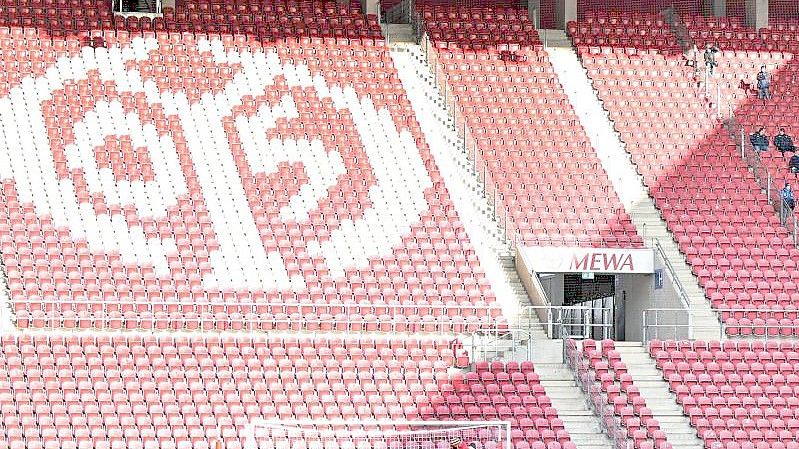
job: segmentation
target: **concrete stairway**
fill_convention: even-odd
[[[538,29],[538,35],[545,47],[558,48],[571,48],[571,42],[564,30],[552,29]]]
[[[642,396],[660,424],[661,429],[665,432],[667,440],[676,449],[700,449],[704,447],[702,440],[697,437],[695,428],[691,426],[689,419],[684,413],[683,407],[676,402],[676,398],[671,391],[661,372],[656,367],[655,362],[649,355],[641,343],[625,342],[616,342],[615,346],[633,379],[633,384],[638,387]]]
[[[535,371],[539,376],[540,381],[558,414],[577,449],[611,449],[613,445],[611,440],[602,432],[600,423],[597,417],[587,405],[586,398],[575,381],[572,372],[566,364],[562,363],[562,343],[559,339],[542,342],[534,342],[533,359]]]
[[[463,143],[454,128],[453,121],[439,92],[430,69],[418,45],[406,44],[400,50],[392,52],[393,60],[437,166],[445,182],[447,189],[495,293],[502,304],[504,313],[514,327],[524,325],[533,339],[547,338],[537,320],[520,324],[517,320],[520,308],[529,304],[529,298],[518,276],[514,263],[514,255],[503,230],[495,219],[493,206],[485,195],[482,183],[473,169],[468,154],[464,151]]]
[[[650,246],[657,239],[664,251],[666,257],[674,269],[675,276],[687,294],[687,305],[693,314],[693,338],[711,339],[720,337],[720,322],[687,263],[674,238],[651,198],[645,185],[612,122],[593,88],[592,84],[572,47],[548,46],[546,50],[554,69],[577,115],[622,203],[639,233]]]
[[[416,43],[416,37],[412,27],[410,24],[400,24],[391,23],[387,24],[380,24],[384,35],[390,44],[401,43]]]

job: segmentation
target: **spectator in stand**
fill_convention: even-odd
[[[704,54],[704,61],[709,75],[712,76],[714,73],[714,71],[718,64],[716,57],[716,54],[720,51],[718,47],[714,45],[707,44]]]
[[[770,90],[769,92],[770,84],[770,74],[766,71],[766,67],[764,64],[757,75],[757,84],[758,98],[764,100],[771,100]]]
[[[755,150],[759,153],[768,150],[769,142],[768,137],[764,133],[765,129],[763,126],[750,136],[750,140]]]
[[[795,201],[793,193],[790,184],[786,182],[784,188],[780,192],[782,198],[784,203],[789,209],[793,210],[795,206]]]
[[[785,155],[785,152],[795,152],[795,147],[793,143],[792,138],[786,134],[783,128],[781,128],[778,134],[774,137],[773,142],[775,146],[780,152],[784,159]]]
[[[795,154],[790,158],[789,163],[789,171],[795,175],[799,174],[799,154]]]

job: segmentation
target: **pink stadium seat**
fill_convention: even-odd
[[[280,337],[94,336],[38,336],[0,337],[0,441],[10,441],[9,447],[70,447],[202,447],[222,432],[226,448],[239,447],[246,427],[254,419],[399,419],[479,420],[506,419],[512,422],[514,448],[537,447],[575,449],[536,377],[510,382],[511,374],[521,374],[517,364],[492,363],[477,366],[476,372],[450,373],[457,358],[466,352],[459,341],[450,339],[393,339],[362,337]],[[525,362],[526,374],[534,374],[531,363]]]
[[[598,386],[601,393],[596,395],[597,407],[611,407],[615,418],[611,424],[612,428],[627,436],[632,442],[636,449],[648,449],[655,448],[664,449],[671,448],[671,444],[666,441],[664,434],[637,388],[633,385],[625,364],[621,362],[619,354],[614,349],[614,342],[610,340],[597,341],[589,339],[583,341],[580,348],[572,341],[568,342],[567,354],[575,360],[576,374],[586,384]]]
[[[663,23],[662,16],[643,13],[633,17],[616,12],[592,11],[578,22],[569,24],[568,30],[592,81],[657,205],[709,300],[718,309],[730,335],[786,336],[795,334],[794,317],[784,316],[788,308],[793,315],[799,296],[791,275],[799,251],[741,156],[735,144],[739,137],[730,136],[716,117],[716,95],[705,98],[701,72],[696,78],[692,68],[687,65],[677,39]],[[786,64],[786,57],[779,51],[769,52],[754,32],[743,27],[739,18],[709,19],[684,13],[682,17],[690,35],[700,47],[707,43],[719,43],[723,52],[721,66],[712,84],[720,83],[724,106],[743,116],[744,127],[754,127],[745,121],[749,111],[766,112],[762,105],[753,103],[750,92],[740,87],[749,73],[762,64]],[[787,164],[773,153],[762,158],[776,183],[786,178]],[[736,42],[749,44],[736,49]],[[726,312],[732,309],[746,309],[740,312]],[[778,95],[784,87],[774,88]],[[776,79],[783,77],[778,69]]]
[[[556,246],[637,247],[643,244],[620,202],[553,71],[525,8],[485,2],[470,6],[415,2],[432,49],[428,54],[429,63],[435,67],[438,82],[455,113],[458,128],[468,128],[467,147],[495,200],[501,216],[506,217],[512,232],[528,245]]]
[[[713,342],[680,342],[655,340],[649,343],[649,352],[696,429],[708,448],[777,447],[790,447],[796,444],[795,433],[799,429],[795,414],[798,403],[795,391],[797,384],[794,365],[799,359],[793,342],[764,341],[748,342],[741,341]]]
[[[331,1],[222,2],[206,0],[182,2],[164,11],[164,18],[113,17],[109,2],[57,0],[11,0],[0,2],[0,48],[7,67],[0,74],[0,97],[19,95],[25,76],[44,77],[59,58],[68,57],[76,69],[40,105],[43,124],[35,124],[35,139],[20,131],[13,153],[52,154],[43,160],[17,157],[20,166],[0,169],[0,253],[5,263],[18,327],[186,330],[333,330],[467,331],[504,323],[490,286],[449,197],[394,68],[375,16],[364,16],[357,2],[347,6]],[[215,178],[195,151],[206,140],[196,134],[211,133],[231,148],[230,171]],[[174,107],[174,94],[194,105],[197,121],[219,106],[232,111],[215,126],[191,126]],[[265,90],[246,93],[225,105],[201,103],[203,98],[232,88],[241,78],[272,83]],[[378,142],[386,165],[415,161],[396,190],[385,184],[387,174],[368,142]],[[93,144],[80,150],[81,122],[103,121]],[[225,58],[234,50],[254,57],[247,68]],[[99,64],[137,70],[135,75],[89,70]],[[247,146],[255,140],[269,142],[268,157]],[[241,202],[231,218],[213,208]],[[267,106],[277,114],[265,123],[254,117]],[[287,151],[286,160],[269,161],[280,146]],[[232,185],[240,195],[216,202]],[[70,184],[61,201],[52,200],[63,183]],[[243,223],[251,239],[229,230]],[[383,205],[391,218],[369,215]],[[125,112],[131,120],[101,120]],[[41,180],[41,186],[32,189],[22,179]],[[409,203],[397,208],[395,198],[410,198]],[[156,141],[171,148],[161,155]],[[312,141],[321,152],[302,146]],[[339,237],[358,234],[357,242]],[[387,232],[395,232],[394,239],[381,238]],[[397,160],[397,153],[414,156]]]

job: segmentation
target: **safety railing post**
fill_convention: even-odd
[[[745,135],[743,127],[741,127],[740,132],[741,150],[741,154],[742,158],[745,158]]]
[[[647,310],[643,310],[642,313],[642,337],[644,342],[649,341],[648,334],[647,314]]]
[[[494,221],[497,221],[497,215],[498,203],[497,192],[498,184],[494,183],[492,183],[493,187],[493,211]]]
[[[771,201],[772,179],[770,172],[767,172],[767,199],[770,204]]]
[[[488,180],[487,175],[487,164],[486,166],[484,159],[483,162],[483,171],[483,187],[485,196],[488,197],[488,189],[487,184]]]

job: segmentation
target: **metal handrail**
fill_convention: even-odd
[[[736,144],[739,148],[742,159],[746,162],[755,179],[762,190],[766,195],[768,201],[779,216],[781,224],[787,229],[792,238],[794,245],[799,244],[799,224],[793,211],[786,205],[781,196],[779,183],[775,183],[770,172],[767,167],[763,164],[759,153],[746,143],[746,133],[742,126],[733,119],[727,124],[732,128],[731,132],[738,135],[740,139],[736,139]]]
[[[616,449],[630,449],[634,447],[633,442],[627,436],[611,405],[607,403],[607,396],[596,381],[593,371],[589,370],[585,360],[581,357],[575,340],[571,339],[564,342],[564,358],[573,375],[575,382],[584,394],[586,406],[599,418],[600,428],[613,442]]]
[[[22,316],[17,312],[11,312],[18,327],[26,327],[58,329],[69,328],[89,328],[107,330],[228,330],[255,332],[275,330],[306,331],[324,330],[350,332],[372,331],[385,332],[470,333],[508,328],[504,320],[492,318],[491,310],[499,310],[490,306],[475,306],[475,311],[483,311],[464,319],[460,313],[453,317],[445,319],[438,318],[448,316],[448,306],[430,305],[428,312],[439,310],[437,315],[429,314],[401,317],[400,312],[413,312],[413,305],[388,305],[330,304],[331,311],[310,318],[303,309],[311,308],[307,313],[314,313],[315,304],[238,302],[229,304],[225,303],[205,302],[186,303],[157,301],[140,302],[112,301],[94,301],[65,303],[54,300],[38,300],[39,306],[28,307],[30,315]],[[361,316],[355,316],[356,312],[346,310],[371,307],[373,312],[383,309],[380,313],[365,313]],[[102,311],[103,315],[83,315],[73,309],[86,307],[94,313]],[[169,312],[185,309],[181,315],[170,317]],[[91,310],[91,304],[107,306],[100,310]],[[295,313],[303,313],[302,320],[291,317]],[[229,313],[225,318],[218,318],[217,312]],[[29,306],[29,301],[14,301]],[[129,312],[133,312],[136,316],[125,316]],[[283,311],[275,311],[274,307],[280,307]],[[45,316],[36,316],[40,310]],[[427,305],[415,305],[425,309]],[[477,316],[490,317],[484,320]],[[139,307],[146,310],[134,310]],[[64,312],[73,312],[70,316]]]
[[[577,305],[573,306],[563,306],[548,305],[544,306],[527,306],[520,308],[519,319],[526,317],[535,317],[538,323],[552,339],[578,338],[579,339],[594,338],[595,330],[600,333],[601,338],[612,338],[614,324],[611,319],[614,312],[613,307],[594,307]],[[597,322],[588,319],[596,312],[601,313],[602,319]],[[580,321],[573,320],[579,317]],[[534,326],[531,322],[530,327]]]
[[[4,289],[9,301],[4,301],[0,306],[0,327],[11,320],[7,320],[7,316],[12,314],[11,308],[12,304],[12,301],[10,301],[11,295],[9,286],[7,273],[4,261],[2,256],[0,253],[0,288]]]
[[[676,289],[681,302],[686,309],[690,309],[690,303],[688,295],[673,266],[666,254],[658,238],[654,238],[654,247],[662,259]]]
[[[269,319],[258,316],[229,317],[225,320],[220,320],[213,317],[200,314],[192,317],[160,317],[156,316],[128,318],[121,314],[117,316],[106,315],[102,317],[92,316],[66,316],[62,315],[41,317],[31,316],[24,318],[28,324],[22,325],[19,315],[15,319],[18,327],[37,329],[89,329],[111,331],[229,331],[252,332],[286,331],[331,332],[355,333],[366,332],[447,334],[481,333],[498,329],[490,324],[475,322],[405,321],[370,319],[355,320],[348,317],[347,319],[324,318],[295,320],[289,318]]]
[[[533,339],[530,329],[512,328],[507,329],[497,329],[489,330],[479,333],[472,333],[464,338],[464,347],[471,347],[470,358],[471,362],[501,360],[512,360],[522,349],[522,359],[527,360],[532,359]]]
[[[746,318],[753,315],[764,322],[737,323],[729,324],[724,319],[720,319],[719,334],[719,339],[723,339],[729,334],[731,329],[735,329],[734,335],[743,335],[767,338],[781,335],[786,336],[791,336],[799,332],[799,323],[794,324],[793,320],[789,323],[783,322],[775,324],[770,324],[764,321],[771,319],[780,320],[791,315],[799,315],[799,310],[771,309],[739,307],[725,307],[714,309],[717,313],[728,315],[736,315]],[[693,319],[694,311],[675,308],[654,308],[643,310],[642,317],[643,340],[648,341],[654,338],[677,338],[677,330],[685,330],[688,340],[693,339],[696,327]],[[680,315],[685,315],[687,319],[684,323],[669,322],[664,324],[661,316],[664,312],[673,322]],[[668,333],[674,337],[662,337],[659,333],[658,329],[665,329],[673,331]],[[653,329],[657,332],[649,332]]]
[[[670,337],[665,338],[684,339],[692,339],[695,332],[694,312],[690,309],[676,308],[651,308],[642,311],[642,340],[647,341],[661,338],[659,330],[664,328],[670,330]],[[669,321],[674,321],[663,325],[661,315],[667,312]],[[685,323],[676,322],[680,316],[685,316]],[[685,330],[685,336],[678,336],[678,330]],[[718,338],[723,338],[724,334],[722,330]],[[651,330],[655,330],[655,335],[650,336]]]
[[[326,307],[335,310],[341,309],[340,313],[348,313],[346,309],[356,309],[350,313],[359,313],[359,309],[411,310],[416,309],[425,309],[442,311],[457,310],[471,310],[488,312],[500,310],[499,305],[485,305],[471,304],[467,306],[439,304],[390,304],[370,303],[366,304],[354,303],[306,303],[302,302],[233,300],[232,302],[203,300],[184,301],[154,300],[149,299],[133,300],[126,300],[117,298],[110,300],[91,298],[67,301],[57,299],[41,298],[12,299],[12,303],[16,303],[28,305],[35,304],[50,306],[64,306],[65,310],[71,310],[76,306],[111,306],[116,309],[126,306],[141,307],[148,309],[143,311],[153,312],[155,308],[167,306],[185,308],[189,307],[204,308],[213,308],[215,312],[222,312],[231,309],[258,309],[283,308],[287,310]],[[57,307],[47,307],[47,310],[55,310]],[[292,312],[276,312],[280,313],[294,313]],[[31,310],[36,310],[35,305]],[[270,313],[267,309],[264,313]]]
[[[462,149],[472,161],[472,169],[482,187],[484,196],[492,205],[493,217],[502,229],[505,240],[509,245],[512,241],[513,231],[508,228],[513,223],[509,218],[509,208],[504,205],[504,196],[499,193],[499,184],[493,180],[486,161],[482,157],[482,152],[478,147],[477,142],[473,137],[473,133],[468,125],[466,116],[461,112],[457,97],[449,82],[449,75],[442,69],[439,74],[440,57],[436,51],[431,49],[431,44],[429,36],[425,30],[425,24],[415,9],[411,14],[413,28],[416,34],[417,41],[422,49],[426,60],[432,71],[435,84],[439,87],[448,113],[452,120],[452,129],[462,140]]]

